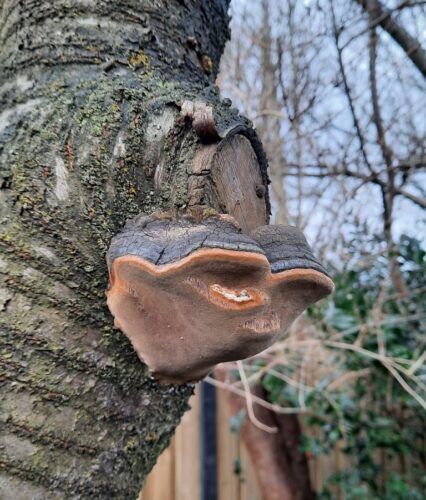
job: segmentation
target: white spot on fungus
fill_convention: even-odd
[[[220,285],[215,284],[211,286],[212,290],[220,294],[228,300],[236,302],[246,302],[251,300],[252,298],[248,291],[244,289],[240,291],[230,290],[226,288],[220,286]]]

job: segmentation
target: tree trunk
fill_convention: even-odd
[[[227,0],[186,1],[146,0],[58,1],[4,0],[0,12],[0,495],[4,499],[101,498],[136,498],[145,477],[168,442],[186,407],[193,386],[159,385],[136,356],[125,336],[115,329],[105,301],[107,274],[104,256],[110,240],[127,219],[139,213],[175,210],[202,214],[209,210],[239,212],[243,227],[251,227],[247,210],[260,211],[267,222],[266,163],[258,140],[243,118],[220,102],[213,84],[228,31]],[[222,161],[225,149],[232,150],[238,166],[238,145],[242,140],[244,153],[254,157],[250,177],[236,168],[231,180],[238,189],[225,192],[218,187],[224,181],[230,161]],[[206,102],[206,117],[213,110],[215,119],[182,115],[183,102]]]
[[[262,16],[262,27],[260,31],[261,43],[261,79],[260,114],[258,126],[258,131],[263,143],[268,158],[272,197],[275,202],[275,207],[274,223],[279,224],[289,224],[286,189],[284,183],[283,166],[285,162],[283,150],[283,138],[281,132],[281,119],[278,113],[281,107],[277,94],[277,70],[276,66],[273,62],[273,52],[271,31],[271,16],[269,7],[269,0],[262,0],[261,6]]]
[[[263,500],[312,500],[315,496],[311,484],[307,459],[304,453],[300,451],[302,432],[297,415],[291,414],[278,414],[255,403],[253,407],[253,414],[258,421],[257,425],[246,416],[240,431],[240,435],[252,461]],[[245,408],[245,400],[230,393],[229,402],[233,415]],[[251,388],[252,394],[262,399],[267,400],[267,394],[265,390],[259,383]],[[219,379],[223,381],[226,377],[225,371],[217,369],[216,374]],[[270,433],[259,427],[261,424],[277,431],[274,433]]]

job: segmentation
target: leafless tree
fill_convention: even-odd
[[[287,0],[283,2],[258,0],[249,4],[234,2],[233,37],[226,52],[219,81],[223,92],[241,106],[253,120],[263,138],[270,162],[273,206],[276,220],[289,222],[305,229],[312,244],[339,268],[355,251],[357,258],[368,258],[372,267],[379,255],[388,254],[389,270],[388,279],[399,296],[407,292],[397,259],[398,235],[403,231],[416,235],[426,201],[424,185],[426,163],[424,110],[426,106],[425,67],[425,51],[421,42],[426,23],[425,2],[388,2],[355,0],[351,2],[328,0],[306,1]],[[309,336],[315,334],[315,326],[299,324],[293,333],[302,342],[282,341],[296,358],[303,351],[296,373],[305,373],[307,351],[303,343],[312,343],[329,365],[340,363],[326,345]],[[295,362],[277,344],[274,357],[271,353],[263,355],[268,366],[252,375],[252,382],[258,381],[275,363],[284,365]],[[288,411],[266,404],[259,413],[261,422],[276,422],[267,412]],[[252,412],[251,422],[246,422],[242,435],[252,449],[248,427],[257,425],[256,412]],[[331,383],[330,387],[363,375],[346,373]],[[260,428],[251,433],[265,437],[265,448],[272,440]],[[289,489],[275,478],[283,498]],[[232,390],[241,391],[244,384],[233,381]],[[262,400],[249,398],[246,404],[262,405]],[[304,390],[300,381],[287,380]],[[363,231],[370,235],[364,242],[360,235]],[[253,398],[261,392],[255,384]],[[282,452],[290,456],[292,452],[290,447]],[[342,344],[341,349],[352,349],[350,345]],[[278,451],[271,445],[270,455]],[[303,413],[303,396],[299,410]]]
[[[306,229],[313,244],[331,252],[339,260],[345,257],[350,227],[357,228],[361,219],[382,242],[374,251],[394,253],[396,241],[394,226],[402,227],[402,205],[419,221],[421,209],[426,207],[425,193],[422,187],[426,157],[424,141],[425,128],[422,116],[425,103],[425,84],[417,60],[423,55],[420,42],[425,16],[424,2],[402,2],[390,9],[377,2],[337,2],[326,0],[302,3],[289,0],[285,2],[258,3],[234,12],[234,32],[238,30],[238,44],[232,43],[224,60],[221,79],[223,91],[246,109],[265,138],[271,162],[272,193],[275,211],[280,220],[284,220],[281,214],[285,207],[287,220]],[[388,35],[390,20],[409,36],[411,49],[404,45],[402,50]],[[390,275],[396,289],[405,291],[397,265],[391,258]],[[239,88],[237,92],[231,60],[239,59]],[[279,137],[271,141],[271,129]],[[416,63],[409,56],[415,52],[417,56]]]

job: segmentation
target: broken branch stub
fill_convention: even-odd
[[[127,335],[139,356],[150,368],[155,376],[162,381],[180,383],[202,379],[217,363],[249,357],[265,349],[284,331],[305,308],[331,292],[334,285],[323,268],[314,258],[302,234],[294,228],[279,226],[266,226],[258,229],[250,236],[243,234],[229,216],[216,216],[197,222],[191,216],[172,219],[152,216],[136,218],[128,222],[123,232],[113,238],[107,257],[110,279],[107,302],[118,327]]]

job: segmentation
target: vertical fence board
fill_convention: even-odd
[[[175,448],[174,437],[171,444],[160,456],[154,468],[149,475],[144,488],[139,498],[141,500],[175,500],[175,495],[174,487],[175,481],[174,477],[175,459]]]
[[[198,389],[190,402],[192,409],[185,414],[168,449],[163,452],[153,470],[148,477],[144,488],[140,495],[138,500],[200,500],[201,487],[200,478],[200,402]],[[261,500],[261,496],[257,485],[255,469],[246,450],[240,441],[238,435],[230,431],[230,420],[232,415],[228,401],[229,392],[218,389],[217,394],[217,419],[216,423],[217,439],[217,483],[218,493],[217,500]],[[350,462],[343,452],[344,442],[340,441],[329,455],[323,455],[319,458],[310,457],[309,464],[313,488],[318,492],[322,489],[325,481],[332,474],[350,466]],[[301,417],[303,432],[309,436],[319,436],[318,431],[307,426]],[[240,459],[242,471],[241,478],[234,473],[235,461]],[[342,493],[337,487],[332,489],[338,498],[343,498]]]
[[[191,410],[184,415],[181,423],[176,433],[175,442],[175,496],[173,500],[199,500],[200,496],[200,415],[200,405],[199,386],[197,386],[196,394],[190,399]]]
[[[226,391],[218,389],[217,394],[217,446],[218,460],[217,464],[218,476],[218,500],[240,500],[239,489],[240,491],[239,478],[234,472],[234,465],[239,456],[239,440],[237,435],[230,432],[230,423],[231,413],[227,399],[229,395]]]
[[[240,447],[240,451],[242,471],[242,480],[240,483],[240,500],[263,500],[258,488],[255,471],[252,464],[248,453],[245,448],[245,447],[241,442]]]
[[[194,395],[189,402],[191,410],[185,413],[168,448],[161,454],[155,466],[149,475],[138,500],[200,500],[200,479],[199,450],[200,446],[199,435],[199,397],[197,389]]]

